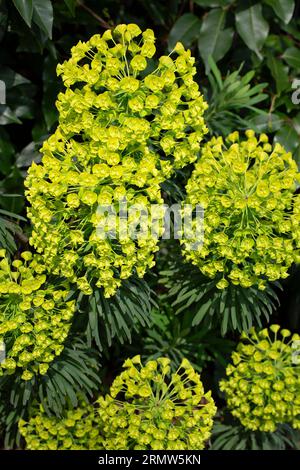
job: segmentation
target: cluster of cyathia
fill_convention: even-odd
[[[300,429],[300,360],[294,345],[299,345],[300,338],[298,334],[291,335],[290,331],[286,329],[280,329],[280,325],[272,325],[269,329],[265,328],[257,333],[253,328],[249,335],[243,333],[236,352],[232,354],[233,364],[228,365],[226,371],[228,378],[220,381],[220,388],[225,394],[228,407],[233,415],[241,421],[242,425],[251,430],[258,430],[266,432],[274,432],[279,424],[286,423],[290,424],[295,428]]]
[[[80,42],[72,48],[71,58],[57,68],[67,89],[58,96],[59,126],[55,133],[44,143],[42,150],[43,156],[41,165],[32,165],[26,182],[28,199],[31,205],[28,215],[34,225],[30,242],[43,257],[49,272],[65,276],[86,294],[90,294],[95,286],[103,288],[107,297],[114,295],[122,280],[134,273],[142,277],[148,267],[153,267],[158,238],[162,232],[162,227],[154,233],[150,229],[153,224],[151,217],[141,223],[147,225],[136,236],[132,236],[129,219],[129,227],[120,226],[124,220],[121,205],[126,203],[128,209],[139,206],[148,216],[150,205],[162,203],[160,184],[171,175],[173,170],[196,160],[201,139],[207,130],[202,117],[207,106],[193,79],[195,73],[194,60],[180,43],[173,50],[174,59],[170,56],[160,57],[154,70],[150,71],[148,59],[152,59],[155,51],[153,31],[149,29],[142,33],[137,25],[118,25],[113,31],[106,31],[102,36],[96,35],[85,43]],[[132,217],[132,225],[137,217],[136,213]]]
[[[101,428],[99,425],[99,419],[93,405],[82,403],[80,407],[66,412],[65,418],[61,419],[54,416],[49,417],[41,407],[40,411],[27,421],[19,420],[19,428],[21,435],[25,438],[27,450],[98,450],[103,449],[102,441]]]
[[[50,362],[62,352],[64,342],[68,334],[71,324],[75,309],[75,301],[65,301],[69,292],[67,283],[49,283],[43,273],[44,267],[34,258],[30,252],[23,252],[20,256],[24,259],[14,260],[11,265],[5,255],[5,251],[1,250],[0,255],[1,259],[0,264],[0,340],[5,346],[5,358],[0,364],[0,375],[11,374],[22,369],[21,379],[30,380],[35,374],[46,374]]]
[[[185,358],[176,373],[171,373],[170,362],[169,358],[161,358],[147,362],[144,367],[141,363],[140,357],[136,356],[132,359],[128,359],[124,364],[125,370],[115,379],[108,395],[99,399],[99,413],[104,424],[103,428],[106,439],[105,444],[106,449],[156,449],[179,450],[186,449],[190,450],[203,448],[210,435],[216,408],[210,392],[205,393],[199,376]]]
[[[73,449],[78,448],[93,449],[120,450],[143,449],[189,450],[202,449],[210,436],[216,408],[210,392],[204,393],[202,382],[188,361],[185,358],[176,373],[170,372],[170,359],[160,358],[156,361],[149,361],[143,367],[139,356],[124,361],[125,370],[115,380],[107,396],[98,398],[95,408],[88,405],[79,409],[67,412],[65,419],[47,418],[43,410],[31,418],[28,423],[21,421],[20,426],[21,433],[25,438],[28,449]]]
[[[211,139],[202,149],[202,155],[193,172],[192,176],[187,185],[187,201],[194,207],[198,204],[205,209],[204,224],[204,242],[195,247],[195,239],[183,240],[185,256],[207,276],[212,278],[220,277],[217,287],[221,289],[228,287],[229,282],[246,288],[255,285],[264,290],[267,281],[274,281],[288,276],[288,270],[293,263],[300,261],[300,195],[295,195],[296,183],[300,181],[300,174],[290,152],[288,154],[278,142],[273,146],[268,142],[268,138],[264,133],[257,138],[251,129],[246,134],[246,140],[240,139],[238,132],[230,133],[225,143],[221,137]]]

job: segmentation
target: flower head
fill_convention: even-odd
[[[98,401],[100,416],[104,424],[103,428],[106,449],[162,449],[173,450],[190,449],[202,449],[211,433],[212,419],[217,411],[210,393],[205,393],[199,376],[185,358],[176,373],[171,373],[170,360],[165,358],[149,361],[143,366],[138,355],[131,360],[127,359],[124,365],[125,370],[117,377],[111,387],[110,392],[105,398],[101,397]]]
[[[229,283],[247,288],[256,284],[260,289],[264,289],[267,281],[274,281],[288,276],[288,270],[293,262],[300,262],[300,195],[294,195],[296,183],[300,181],[300,175],[291,154],[286,152],[278,143],[272,147],[267,141],[266,134],[256,138],[253,131],[246,131],[246,140],[240,140],[237,132],[229,135],[225,143],[221,137],[211,139],[203,148],[201,157],[187,185],[187,202],[193,205],[201,205],[204,209],[204,244],[193,250],[195,240],[183,240],[185,257],[210,278],[219,277],[218,288],[225,289]]]
[[[44,272],[44,268],[30,252],[24,252],[20,255],[23,260],[14,260],[11,265],[6,257],[0,263],[0,341],[6,344],[6,356],[0,365],[0,376],[22,371],[21,379],[30,380],[35,375],[45,375],[51,361],[62,352],[64,342],[70,329],[75,309],[74,301],[66,301],[69,290],[67,283],[63,283],[58,280],[55,284],[50,284]]]
[[[61,418],[53,416],[49,417],[41,407],[26,423],[23,419],[19,421],[19,429],[21,434],[25,439],[26,445],[26,449],[31,450],[97,450],[102,449],[102,442],[101,429],[99,426],[97,414],[93,406],[85,403],[81,403],[80,407],[65,412],[65,416]]]
[[[300,336],[296,334],[292,336],[288,330],[282,329],[277,325],[273,325],[269,328],[257,332],[253,328],[248,336],[244,333],[238,346],[232,357],[233,364],[229,365],[226,370],[228,378],[220,381],[220,388],[225,394],[227,405],[233,416],[239,419],[243,426],[251,430],[258,430],[266,432],[274,432],[279,424],[288,423],[294,428],[300,429],[300,365],[293,361],[293,341],[300,340]]]
[[[120,226],[113,227],[113,215],[109,221],[97,212],[98,206],[109,205],[119,214],[118,203],[121,194],[130,207],[143,202],[146,207],[163,202],[160,185],[176,169],[196,160],[200,142],[207,131],[202,114],[207,106],[193,78],[195,73],[194,60],[184,48],[177,48],[173,53],[174,58],[165,55],[160,58],[154,71],[147,73],[148,62],[155,53],[155,38],[152,30],[141,31],[137,24],[119,25],[112,31],[106,31],[102,36],[96,35],[85,43],[80,41],[71,51],[71,58],[56,69],[62,77],[66,90],[58,96],[59,125],[56,131],[44,144],[42,150],[43,156],[41,165],[32,164],[26,182],[27,190],[26,194],[31,206],[27,213],[34,227],[30,242],[41,255],[48,271],[66,277],[89,296],[95,286],[103,288],[107,297],[115,293],[122,280],[135,273],[142,278],[147,268],[154,265],[154,255],[157,250],[157,237],[149,233],[134,240],[129,236],[120,236]],[[104,240],[98,236],[98,227],[109,234]]]

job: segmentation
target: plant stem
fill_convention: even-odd
[[[83,2],[81,0],[77,0],[78,6],[79,6],[89,13],[92,16],[100,23],[103,28],[107,29],[111,29],[111,26],[106,21],[90,8]]]

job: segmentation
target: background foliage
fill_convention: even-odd
[[[300,104],[292,103],[293,81],[300,77],[300,36],[299,3],[292,0],[245,1],[241,0],[151,0],[0,0],[0,79],[6,84],[6,104],[0,104],[0,245],[12,253],[27,247],[27,235],[30,229],[26,221],[23,182],[28,167],[34,161],[39,161],[39,149],[43,140],[55,130],[58,116],[55,106],[56,95],[63,86],[56,76],[56,65],[69,57],[69,49],[79,40],[86,40],[92,35],[122,22],[136,22],[141,28],[152,27],[158,38],[158,52],[170,51],[178,40],[190,48],[197,61],[197,79],[209,103],[206,118],[211,135],[225,135],[235,130],[253,129],[267,133],[292,153],[300,168]],[[20,445],[16,429],[17,419],[27,413],[28,405],[40,399],[49,413],[60,414],[65,404],[76,405],[78,389],[91,398],[99,387],[99,379],[104,389],[126,356],[141,353],[145,358],[169,355],[176,366],[184,355],[201,371],[208,386],[215,390],[217,381],[223,375],[226,362],[238,336],[235,331],[255,321],[263,325],[269,317],[294,330],[300,329],[300,269],[296,267],[281,288],[275,286],[257,303],[251,293],[235,292],[229,303],[219,298],[214,286],[194,278],[190,267],[185,267],[176,246],[163,244],[159,253],[155,270],[146,280],[139,283],[131,279],[111,304],[104,301],[99,292],[89,299],[89,305],[81,304],[81,312],[89,312],[88,323],[80,314],[69,342],[63,354],[40,382],[20,385],[18,380],[0,382],[0,431],[6,447]],[[242,449],[251,441],[252,448],[295,447],[297,441],[285,427],[273,439],[260,435],[253,439],[245,434],[239,444]],[[237,448],[238,426],[229,424],[222,415],[220,421],[225,423],[216,428],[214,448]],[[192,169],[187,168],[163,186],[166,201],[171,202],[182,199],[185,183]],[[215,303],[222,303],[226,313],[222,317]],[[78,331],[84,331],[83,338],[78,337]],[[200,323],[205,316],[208,321]]]

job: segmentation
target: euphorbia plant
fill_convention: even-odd
[[[220,381],[220,388],[225,394],[227,405],[233,416],[237,418],[245,428],[255,431],[274,432],[280,424],[288,423],[295,429],[300,429],[300,365],[297,360],[293,360],[296,351],[293,347],[293,343],[300,340],[300,336],[296,334],[292,335],[290,331],[274,324],[269,327],[259,331],[253,329],[249,334],[243,333],[236,351],[232,355],[232,363],[227,366],[226,373],[228,377]]]
[[[0,364],[0,376],[10,374],[21,371],[21,379],[29,380],[36,374],[46,374],[50,364],[62,351],[71,326],[75,309],[75,301],[66,301],[69,294],[69,284],[57,278],[54,283],[50,282],[44,273],[44,268],[30,252],[24,252],[20,255],[23,259],[15,260],[10,263],[3,250],[0,253],[1,260],[0,265],[0,340],[5,346],[5,358]]]
[[[105,438],[105,448],[110,449],[165,449],[169,450],[196,449],[202,449],[210,436],[216,408],[210,391],[205,393],[199,374],[195,371],[187,359],[183,359],[176,373],[171,373],[170,359],[164,358],[148,361],[144,366],[141,362],[140,355],[125,361],[124,366],[125,370],[115,379],[107,396],[99,398],[99,413],[103,421],[103,430]]]
[[[176,373],[171,373],[170,360],[166,358],[159,358],[142,365],[140,355],[126,360],[123,366],[125,370],[115,379],[107,395],[98,399],[94,406],[83,404],[75,410],[66,411],[62,418],[48,417],[42,407],[37,413],[34,409],[28,422],[22,420],[19,425],[21,433],[25,438],[27,448],[36,450],[47,449],[87,449],[126,450],[138,449],[193,450],[202,449],[210,436],[216,408],[210,392],[205,392],[199,375],[194,370],[187,359],[183,359]]]
[[[217,279],[218,289],[224,289],[230,284],[247,288],[254,286],[264,290],[268,282],[288,277],[288,270],[294,262],[300,262],[300,195],[295,195],[296,185],[300,180],[300,174],[291,154],[278,143],[272,146],[269,142],[267,135],[263,134],[256,138],[254,131],[248,129],[245,140],[236,132],[230,134],[224,142],[223,137],[213,138],[203,147],[200,160],[196,164],[191,177],[187,184],[187,201],[194,206],[198,204],[205,208],[204,227],[204,240],[202,245],[194,249],[195,240],[182,240],[185,245],[183,251],[186,258],[199,268],[205,276]]]
[[[200,142],[207,131],[202,114],[207,106],[193,78],[195,73],[194,60],[181,44],[177,44],[171,55],[152,60],[155,53],[155,38],[152,30],[141,31],[137,25],[118,25],[113,31],[106,31],[102,36],[96,35],[85,43],[80,42],[72,48],[71,58],[63,64],[58,66],[58,72],[62,77],[67,90],[58,96],[59,125],[56,131],[44,144],[42,150],[43,156],[41,165],[32,165],[26,182],[27,190],[26,194],[31,206],[27,212],[34,226],[30,242],[42,256],[49,272],[65,276],[85,294],[91,294],[94,288],[103,288],[106,298],[115,294],[123,279],[127,279],[134,273],[142,277],[148,267],[153,266],[158,240],[152,233],[138,237],[134,240],[126,233],[115,237],[98,237],[97,228],[105,226],[106,218],[96,210],[98,206],[112,205],[118,215],[120,200],[127,202],[128,206],[138,204],[145,207],[163,202],[160,184],[176,170],[196,160]]]

